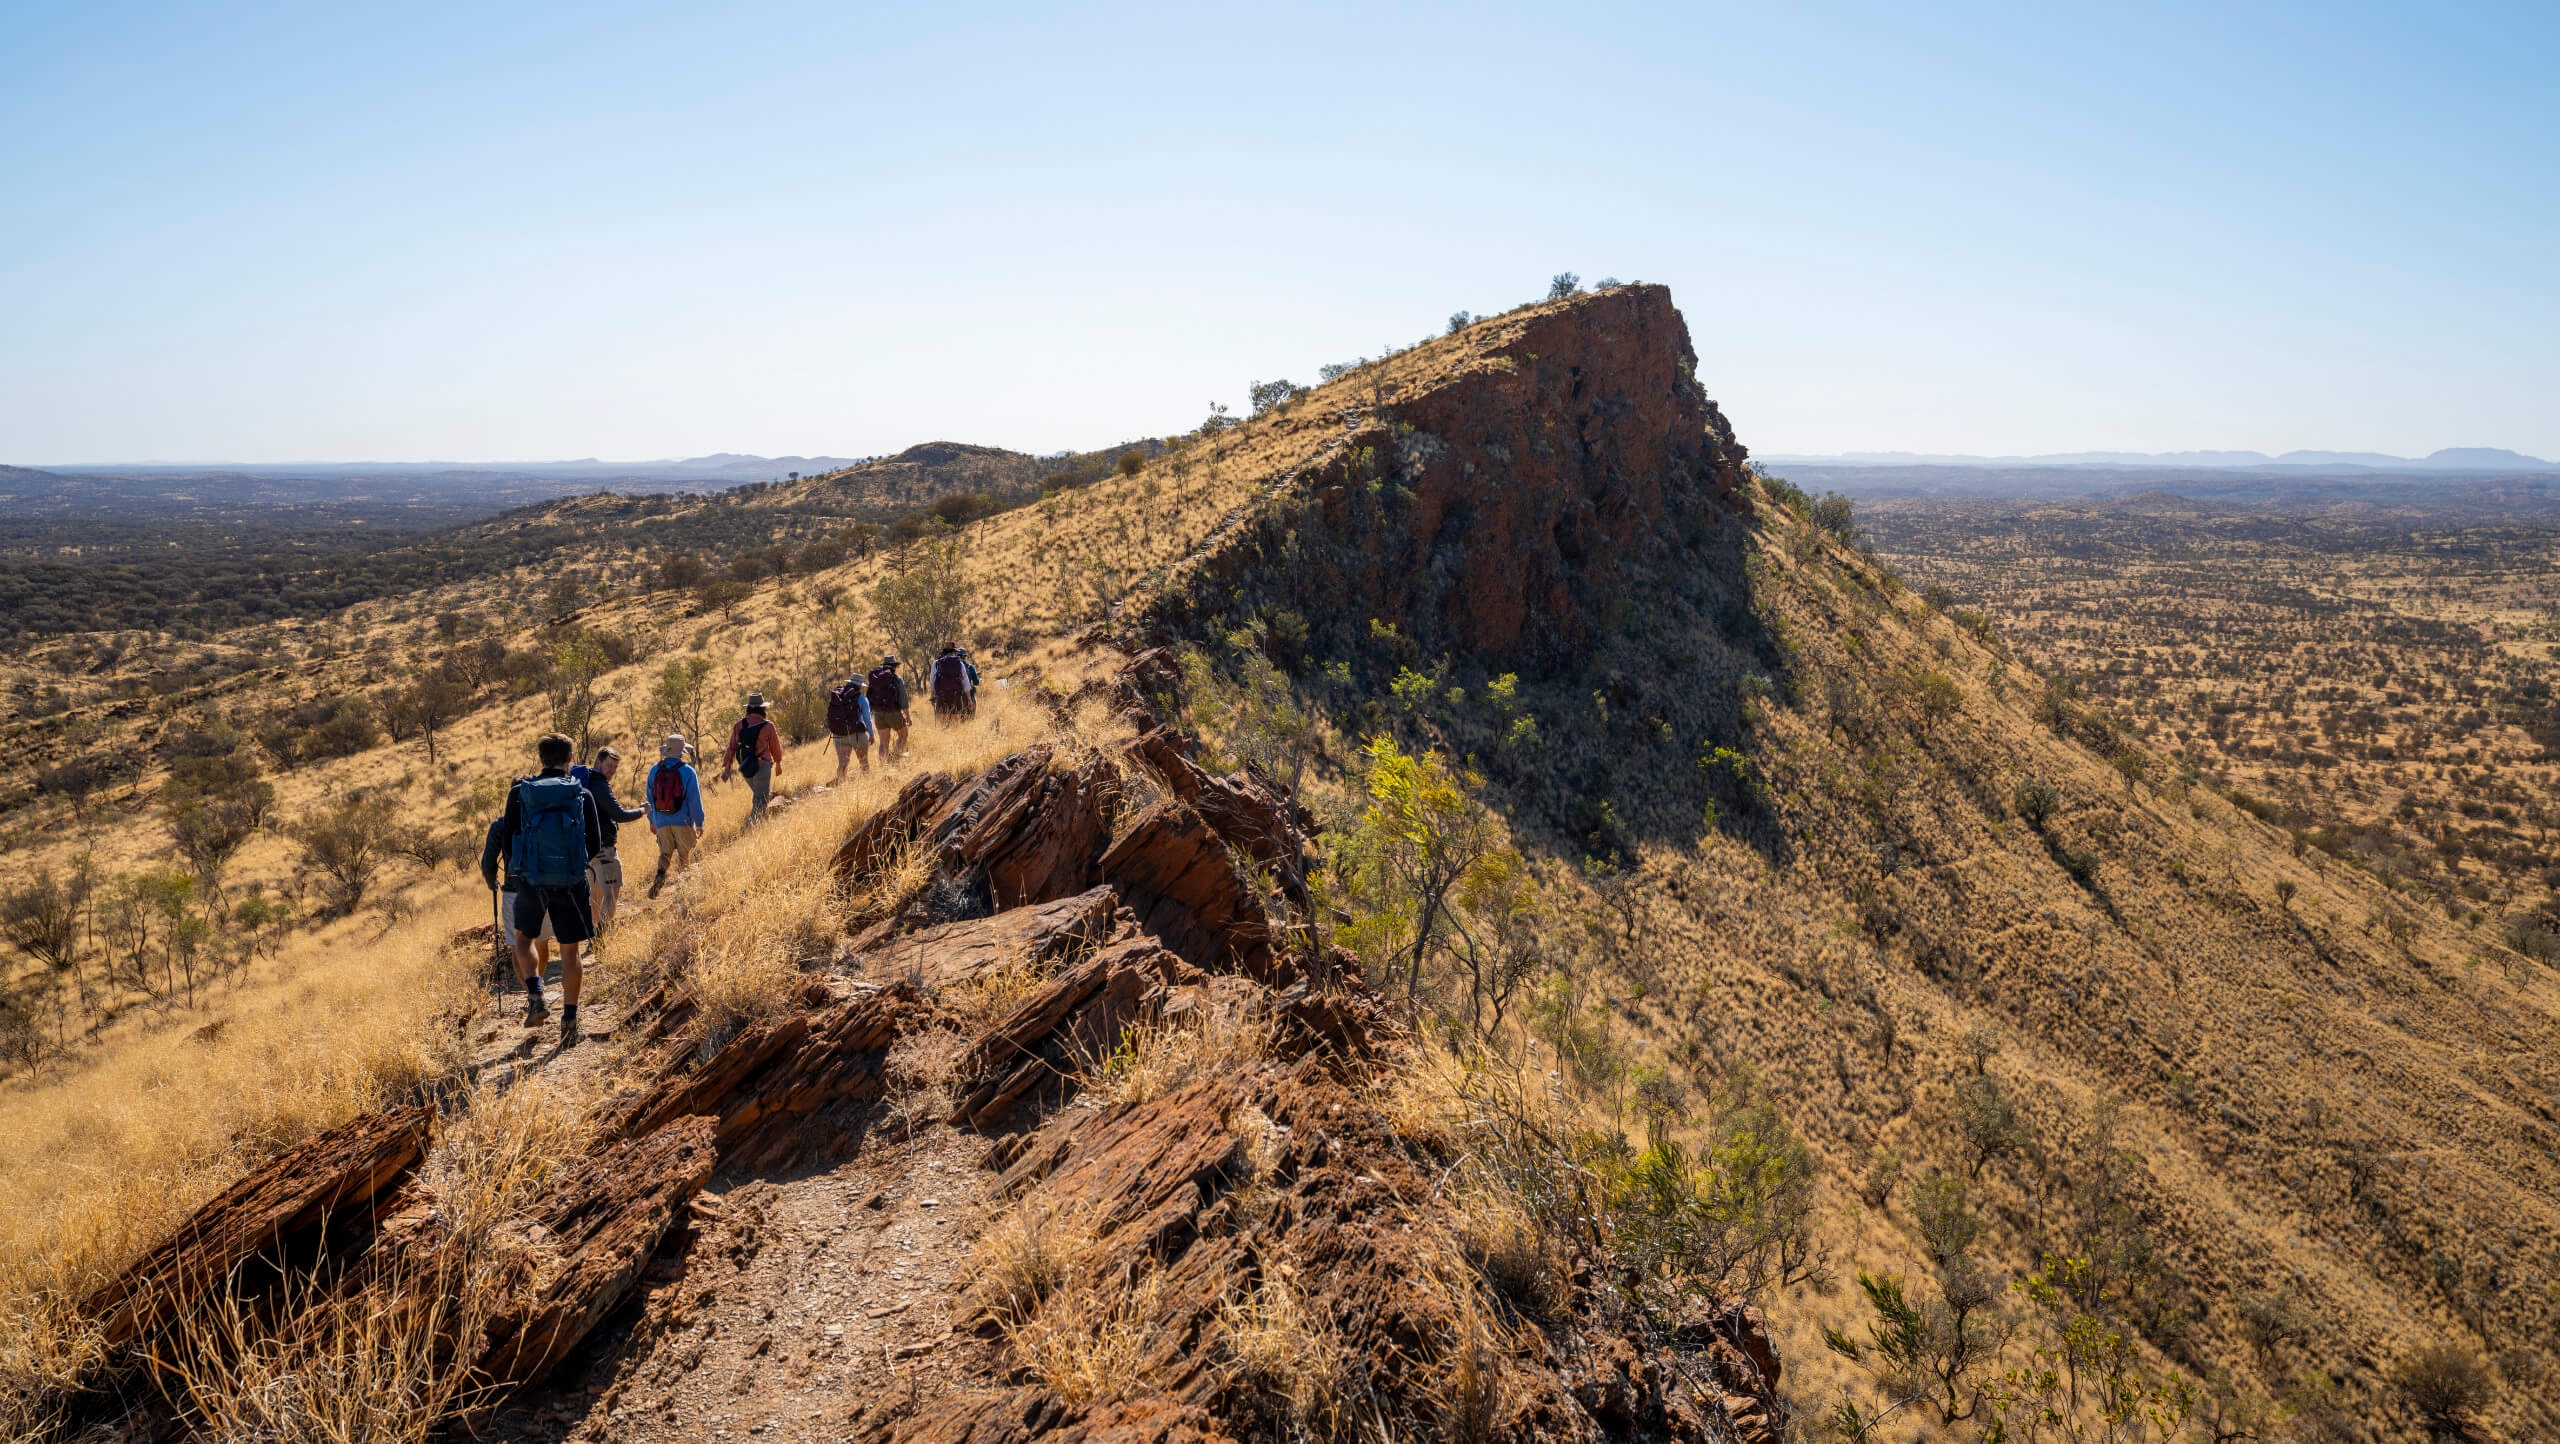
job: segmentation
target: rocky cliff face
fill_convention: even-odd
[[[1736,496],[1747,452],[1697,380],[1687,325],[1663,286],[1633,285],[1488,320],[1433,350],[1433,369],[1380,384],[1369,405],[1339,410],[1340,436],[1183,568],[1149,610],[1152,624],[1176,634],[1246,617],[1294,613],[1324,651],[1358,641],[1373,618],[1404,628],[1423,653],[1462,652],[1502,666],[1534,666],[1568,657],[1606,627],[1643,569],[1700,541],[1719,526],[1714,502]]]

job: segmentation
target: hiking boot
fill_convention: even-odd
[[[540,1026],[548,1020],[550,1014],[546,999],[541,992],[535,992],[528,995],[525,1023],[528,1028]]]
[[[580,1033],[576,1006],[564,1006],[561,1015],[560,1046],[564,1048],[575,1046],[580,1040]]]
[[[662,870],[655,875],[647,893],[647,897],[653,900],[658,897],[666,881],[666,873]]]

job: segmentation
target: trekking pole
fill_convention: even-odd
[[[496,957],[496,980],[501,987],[511,980],[513,959],[507,940],[499,889],[492,885],[490,889],[493,914],[493,940]]]

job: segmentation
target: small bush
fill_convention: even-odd
[[[2467,1424],[2491,1399],[2495,1388],[2488,1369],[2476,1353],[2450,1340],[2422,1345],[2402,1358],[2394,1372],[2396,1380],[2429,1424],[2439,1429],[2457,1430]]]
[[[2030,778],[2019,781],[2012,790],[2012,805],[2022,818],[2040,832],[2061,805],[2059,789],[2047,781]]]

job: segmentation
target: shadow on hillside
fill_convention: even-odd
[[[1522,845],[1568,866],[1625,861],[1662,847],[1694,847],[1710,830],[1748,844],[1774,867],[1791,862],[1794,849],[1765,781],[1768,770],[1749,718],[1753,708],[1778,706],[1810,684],[1754,591],[1751,519],[1715,505],[1712,525],[1647,572],[1615,606],[1593,644],[1567,656],[1538,681],[1540,745],[1494,758],[1484,770],[1510,797],[1505,810]]]

